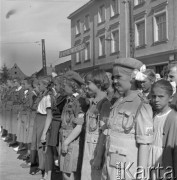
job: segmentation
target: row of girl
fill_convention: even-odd
[[[13,85],[8,82],[9,89],[5,89],[1,96],[2,104],[2,123],[3,133],[7,134],[6,138],[12,137],[12,143],[20,142],[21,149],[23,144],[28,144],[28,152],[30,155],[30,174],[35,174],[39,168],[45,172],[43,179],[50,180],[56,159],[61,172],[63,180],[97,180],[101,179],[105,180],[126,179],[146,179],[172,178],[177,177],[177,112],[171,108],[171,103],[173,96],[173,88],[169,81],[163,79],[156,81],[154,72],[145,68],[141,62],[132,58],[120,58],[115,60],[112,74],[99,69],[89,72],[83,80],[79,74],[73,71],[69,71],[62,76],[58,76],[52,79],[45,78],[40,80],[36,79],[32,81],[24,80],[22,85],[15,81]],[[11,119],[8,117],[11,111]]]

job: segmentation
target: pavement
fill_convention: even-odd
[[[29,172],[29,168],[21,168],[23,167],[19,166],[25,162],[22,160],[17,159],[19,155],[13,149],[13,148],[8,146],[8,143],[4,142],[0,136],[0,180],[40,180],[42,176],[40,175],[42,174],[34,175],[30,175]]]

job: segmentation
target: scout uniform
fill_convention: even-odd
[[[19,140],[17,141],[24,143],[26,143],[26,131],[27,133],[26,129],[28,118],[27,108],[27,104],[29,103],[27,100],[28,90],[25,90],[23,96],[22,100],[22,104],[19,116],[19,119],[21,123],[20,124]]]
[[[20,105],[19,108],[17,116],[18,121],[17,122],[17,134],[16,132],[17,137],[17,141],[22,143],[23,142],[23,138],[21,132],[22,134],[21,129],[22,123],[21,114],[23,107],[22,108],[23,104],[23,101],[25,89],[22,87],[16,95],[17,95],[16,98],[18,98],[18,104]]]
[[[125,97],[120,97],[115,103],[112,107],[109,118],[107,124],[107,128],[104,133],[107,137],[106,142],[106,160],[104,166],[103,179],[112,180],[117,179],[115,178],[122,179],[136,179],[137,166],[138,158],[138,144],[148,144],[152,143],[153,139],[153,127],[152,114],[152,110],[150,106],[143,97],[138,91],[131,91],[131,93]],[[133,71],[133,69],[139,69],[142,64],[138,61],[132,58],[128,59],[127,58],[123,58],[115,61],[115,65],[122,67],[127,68]],[[127,172],[126,167],[130,166],[131,166]]]
[[[109,116],[111,104],[107,98],[106,97],[104,98],[98,102],[97,102],[93,100],[91,106],[87,112],[86,117],[86,124],[84,150],[83,160],[81,178],[83,180],[97,180],[101,179],[102,169],[101,170],[93,169],[92,166],[92,162],[93,162],[95,158],[97,153],[99,153],[98,145],[99,139],[100,134],[102,133],[100,123],[101,121],[105,121],[103,122],[106,123],[105,120],[106,121]]]
[[[2,107],[2,124],[1,124],[3,128],[2,136],[6,135],[5,134],[6,129],[5,126],[6,122],[5,121],[5,112],[6,100],[5,102],[6,97],[5,99],[6,94],[5,91],[6,93],[6,88],[4,87],[1,95]]]
[[[65,106],[64,106],[61,118],[62,119],[62,123],[60,131],[59,140],[59,155],[60,169],[63,173],[63,175],[67,174],[71,174],[68,178],[64,177],[64,178],[69,179],[74,179],[79,180],[80,178],[80,173],[82,161],[82,154],[83,148],[82,146],[83,142],[83,138],[82,131],[79,136],[68,145],[68,149],[67,153],[63,153],[61,152],[63,143],[68,137],[73,130],[77,125],[83,125],[84,121],[85,112],[85,107],[87,106],[82,95],[82,94],[75,93],[72,95],[67,97],[67,100]],[[76,73],[72,71],[70,71],[66,73],[66,77],[69,79],[74,81],[81,85],[81,84],[85,84],[84,83],[81,77]]]
[[[48,130],[46,140],[47,147],[46,158],[46,172],[54,170],[53,169],[55,159],[58,155],[57,152],[57,148],[59,140],[59,131],[61,124],[61,115],[63,110],[64,104],[65,106],[67,96],[65,95],[61,95],[58,97],[54,97],[56,96],[51,95],[52,105],[52,121]]]
[[[8,134],[11,134],[12,132],[12,108],[13,104],[12,93],[12,89],[10,89],[10,86],[7,92],[6,101],[6,105],[5,109],[6,107],[5,111],[6,125],[6,129],[8,132]]]
[[[21,86],[17,88],[13,93],[13,100],[12,115],[12,134],[17,134],[17,126],[18,114],[20,110],[21,106],[20,101],[19,93],[22,88]]]
[[[37,97],[37,95],[35,91],[33,90],[34,91],[30,91],[29,100],[28,115],[29,120],[28,124],[27,133],[27,143],[31,143],[32,142],[32,138],[34,123],[34,121],[36,114],[37,105],[35,104]]]

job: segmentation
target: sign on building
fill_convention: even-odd
[[[85,49],[85,43],[81,44],[72,48],[62,51],[59,52],[59,58],[71,55],[72,54],[76,53],[84,49]]]

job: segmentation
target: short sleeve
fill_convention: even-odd
[[[45,99],[45,109],[50,108],[51,108],[51,99],[50,95],[47,95]]]
[[[146,104],[144,103],[141,108],[137,117],[135,129],[136,139],[137,143],[144,144],[151,144],[153,141],[153,114],[151,106],[148,104]]]

